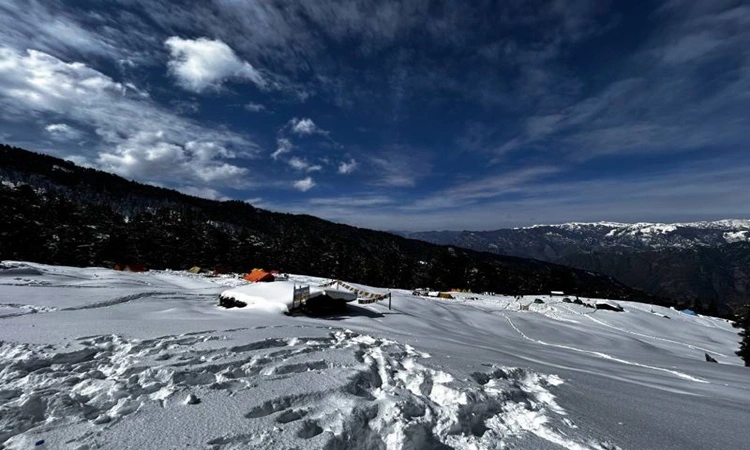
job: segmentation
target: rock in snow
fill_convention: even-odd
[[[195,405],[201,403],[201,401],[196,395],[191,393],[192,394],[189,394],[185,400],[185,404],[190,405]]]

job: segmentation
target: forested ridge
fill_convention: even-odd
[[[133,182],[112,174],[79,166],[57,158],[3,145],[0,149],[0,214],[4,218],[0,224],[0,259],[26,260],[52,264],[109,267],[119,263],[144,265],[151,268],[185,269],[195,265],[208,268],[221,267],[234,271],[247,271],[255,266],[389,287],[430,287],[436,289],[458,288],[503,293],[538,293],[560,290],[580,295],[640,300],[663,303],[667,301],[630,288],[607,276],[554,264],[427,243],[381,232],[334,223],[310,216],[269,212],[240,201],[215,201],[193,197],[171,190]]]

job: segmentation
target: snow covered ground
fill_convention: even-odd
[[[57,267],[5,261],[0,268],[0,448],[108,449],[245,448],[410,448],[745,449],[750,438],[750,372],[734,354],[739,337],[725,320],[685,315],[667,308],[620,301],[626,312],[599,311],[539,295],[545,304],[533,304],[534,296],[522,298],[458,294],[455,300],[415,297],[408,291],[393,290],[393,310],[387,309],[387,301],[368,305],[351,304],[347,315],[324,318],[292,317],[255,308],[225,310],[216,306],[219,292],[245,283],[233,277],[212,278],[180,272],[121,273],[106,269]],[[328,280],[292,275],[293,282],[317,285]],[[355,288],[382,295],[388,290],[359,285]],[[703,353],[710,353],[720,364],[705,363]]]

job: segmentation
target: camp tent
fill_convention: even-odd
[[[694,316],[698,315],[696,313],[696,312],[690,309],[683,309],[681,312],[687,315]]]
[[[197,274],[201,272],[201,268],[198,266],[193,266],[192,268],[188,269],[188,272],[195,274]]]
[[[453,299],[454,297],[450,294],[446,292],[440,292],[438,295],[439,298],[448,299]]]
[[[269,282],[274,281],[275,277],[270,273],[262,269],[255,268],[244,276],[244,280],[251,282]]]
[[[216,275],[225,274],[229,272],[229,270],[226,266],[220,265],[216,266],[215,266],[212,272],[213,275]]]
[[[114,268],[113,269],[117,271],[136,272],[145,272],[149,270],[144,266],[139,264],[116,264]]]

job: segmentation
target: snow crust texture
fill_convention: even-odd
[[[216,346],[211,343],[229,341],[243,329],[182,334],[142,340],[110,335],[79,338],[78,350],[26,344],[3,343],[0,348],[0,440],[10,448],[21,448],[25,441],[12,439],[33,427],[50,428],[86,422],[96,426],[112,425],[151,403],[167,408],[170,399],[187,398],[186,404],[201,403],[191,392],[201,387],[227,394],[254,390],[266,393],[271,385],[283,382],[316,387],[311,390],[273,397],[247,409],[243,417],[256,423],[257,433],[230,434],[206,441],[209,448],[282,448],[296,440],[313,440],[316,448],[503,448],[508,439],[528,433],[569,448],[591,448],[571,441],[547,425],[549,415],[566,416],[548,389],[563,382],[555,375],[542,375],[526,369],[492,366],[464,380],[456,380],[449,374],[422,364],[429,356],[407,345],[346,330],[334,330],[324,337],[273,338],[234,346]],[[101,444],[88,432],[74,439],[79,444]]]
[[[275,449],[561,449],[657,448],[662,449],[745,448],[749,394],[746,369],[735,355],[737,332],[724,320],[687,314],[663,307],[618,300],[621,312],[586,307],[606,300],[583,298],[581,304],[553,295],[519,297],[455,292],[452,299],[420,297],[409,291],[356,285],[367,292],[392,293],[393,309],[384,304],[351,305],[347,312],[328,317],[289,316],[261,308],[224,309],[217,305],[219,295],[228,288],[246,283],[232,276],[212,278],[184,272],[123,273],[99,268],[58,267],[19,262],[0,262],[0,449],[46,448],[79,450],[205,448],[215,450],[256,448]],[[319,286],[331,280],[291,275],[291,282]],[[719,364],[705,363],[704,354],[710,354]],[[705,423],[711,423],[711,433],[704,432]]]

